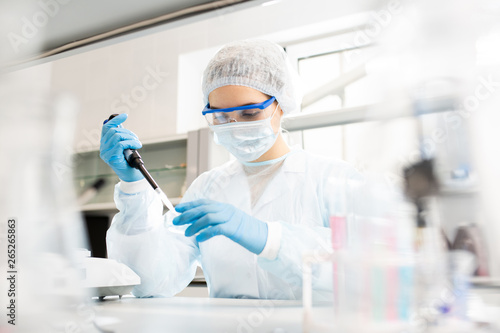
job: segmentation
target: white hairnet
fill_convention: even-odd
[[[208,95],[217,88],[228,85],[237,85],[250,87],[271,96],[275,96],[285,114],[289,114],[299,109],[302,97],[299,85],[298,74],[292,67],[286,53],[281,46],[267,40],[244,40],[227,44],[211,59],[204,72],[202,86],[205,104],[208,104]]]

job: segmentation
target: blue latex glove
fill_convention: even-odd
[[[126,129],[121,125],[127,118],[127,114],[120,114],[103,125],[100,144],[100,158],[111,167],[121,180],[128,182],[136,181],[144,178],[140,171],[134,168],[130,167],[125,159],[123,151],[128,148],[133,149],[138,149],[142,147],[142,145],[134,133]]]
[[[191,224],[185,231],[185,236],[189,237],[199,233],[196,237],[197,242],[202,242],[218,235],[223,235],[244,247],[255,254],[260,254],[266,245],[268,230],[267,224],[247,214],[230,204],[204,199],[178,204],[175,209],[182,214],[173,219],[173,225],[182,225]]]

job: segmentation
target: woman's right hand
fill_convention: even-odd
[[[125,159],[124,154],[124,149],[138,149],[142,147],[142,145],[137,136],[132,131],[125,129],[121,124],[128,118],[127,114],[120,114],[104,124],[102,128],[100,146],[100,156],[103,161],[111,167],[121,180],[128,182],[133,182],[144,178],[140,171],[134,168],[130,167]]]

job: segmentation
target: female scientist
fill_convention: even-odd
[[[125,114],[120,115],[103,125],[101,141],[101,157],[117,174],[121,181],[115,187],[115,200],[119,213],[115,215],[107,235],[109,257],[125,263],[141,277],[142,283],[133,290],[135,296],[172,296],[183,290],[193,279],[197,265],[201,264],[211,297],[282,299],[301,299],[302,273],[302,256],[305,252],[331,249],[331,232],[328,219],[338,213],[338,202],[343,195],[349,180],[356,178],[356,172],[346,163],[315,156],[300,149],[290,149],[281,135],[281,119],[299,107],[300,99],[296,87],[296,77],[282,48],[272,42],[261,40],[247,40],[228,44],[219,51],[209,63],[203,75],[202,87],[206,106],[202,112],[214,133],[215,142],[226,148],[236,159],[202,174],[190,186],[176,210],[181,215],[170,212],[162,216],[163,207],[159,197],[148,184],[139,171],[128,166],[122,153],[125,148],[139,149],[141,145],[136,135],[120,126],[127,119]],[[313,290],[316,299],[330,299],[332,291],[331,265],[321,265],[313,273]]]

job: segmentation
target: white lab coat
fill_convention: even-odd
[[[269,183],[267,188],[252,209],[247,177],[240,162],[231,161],[199,176],[189,188],[181,201],[186,202],[203,198],[229,203],[251,215],[274,226],[269,229],[268,240],[275,243],[271,258],[256,255],[223,236],[217,236],[198,245],[194,237],[187,238],[183,234],[172,232],[171,226],[172,215],[168,213],[162,216],[163,207],[157,195],[144,180],[132,183],[118,183],[115,189],[115,202],[120,212],[115,215],[107,235],[108,256],[130,266],[141,278],[142,284],[133,290],[134,295],[141,297],[154,296],[172,296],[183,290],[192,281],[198,264],[202,266],[211,297],[282,299],[302,299],[302,255],[308,251],[322,251],[331,250],[331,233],[328,217],[345,213],[345,207],[340,207],[341,198],[345,198],[351,184],[359,179],[358,173],[347,163],[316,156],[299,149],[290,153]],[[316,300],[332,300],[332,276],[331,263],[313,269],[313,293]]]

